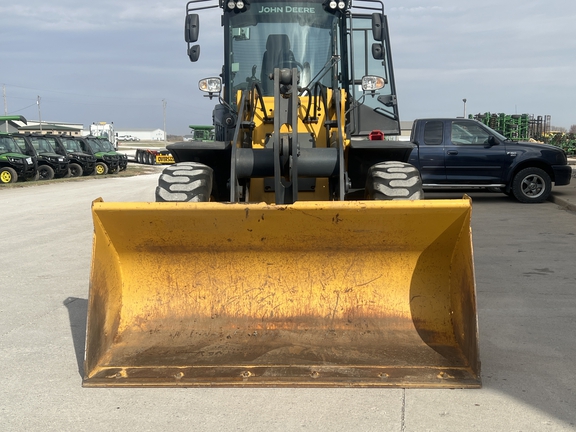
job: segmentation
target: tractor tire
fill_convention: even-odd
[[[366,184],[366,198],[374,200],[419,200],[424,198],[421,178],[418,170],[413,166],[407,163],[394,161],[392,162],[383,162],[374,165],[368,170]]]
[[[533,167],[529,167],[518,172],[513,179],[512,188],[513,195],[519,202],[526,203],[541,203],[547,200],[551,192],[551,180],[549,175],[542,169]]]
[[[1,168],[0,169],[0,184],[8,184],[17,182],[18,178],[17,172],[12,168],[8,167],[3,167]]]
[[[209,202],[212,189],[213,175],[213,170],[209,167],[203,164],[195,162],[182,162],[165,168],[159,178],[155,194],[156,202]]]
[[[70,163],[69,166],[70,172],[70,176],[73,177],[81,177],[83,174],[83,168],[78,164],[74,163]]]
[[[101,162],[96,162],[94,170],[94,174],[97,176],[106,175],[108,172],[108,167],[105,163]]]
[[[55,174],[53,169],[49,166],[47,165],[39,165],[38,168],[39,180],[51,180],[53,179]]]

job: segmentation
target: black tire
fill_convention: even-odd
[[[39,180],[52,180],[54,177],[54,171],[50,166],[46,165],[39,165],[38,168]]]
[[[81,177],[83,174],[83,169],[79,164],[75,163],[71,163],[69,164],[70,176],[73,177]]]
[[[413,166],[407,163],[393,161],[395,162],[384,162],[373,165],[368,171],[366,182],[366,198],[376,200],[419,200],[424,198],[421,178],[418,170]]]
[[[0,169],[0,184],[8,184],[17,182],[18,178],[17,172],[12,168],[8,167],[3,167],[1,168]]]
[[[62,178],[70,178],[71,176],[71,171],[69,166],[66,172],[63,176],[60,177]]]
[[[106,175],[108,172],[108,167],[105,163],[101,162],[96,162],[94,170],[94,174],[97,176]]]
[[[182,162],[165,168],[159,178],[155,194],[156,198],[156,202],[209,202],[212,189],[213,175],[213,170],[209,167],[203,164],[195,162]]]
[[[512,185],[512,192],[514,197],[519,201],[523,203],[540,203],[546,201],[551,192],[551,180],[549,175],[542,169],[533,167],[529,167],[521,170],[514,177]]]
[[[108,174],[115,174],[119,172],[119,168],[117,166],[116,168],[112,168],[108,170]]]

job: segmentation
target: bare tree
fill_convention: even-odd
[[[576,124],[574,124],[570,126],[569,133],[576,134]]]

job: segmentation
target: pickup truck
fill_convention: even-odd
[[[445,188],[481,188],[496,189],[524,203],[537,203],[545,201],[550,195],[553,182],[556,186],[569,185],[571,176],[571,168],[568,164],[565,152],[557,147],[536,143],[512,141],[476,120],[459,118],[431,118],[416,120],[413,125],[410,140],[416,145],[411,154],[408,162],[416,167],[420,173],[424,189]]]

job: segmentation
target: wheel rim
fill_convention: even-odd
[[[104,173],[104,169],[102,165],[98,165],[96,168],[96,172],[98,175],[102,175]]]
[[[39,178],[43,180],[47,178],[47,170],[43,169],[40,169],[38,170]]]
[[[544,179],[540,176],[535,174],[531,174],[523,179],[521,186],[523,194],[528,197],[533,198],[537,198],[541,196],[545,191],[546,187]]]
[[[0,178],[3,184],[4,183],[10,183],[12,180],[12,176],[10,172],[9,171],[5,171],[0,174]]]

